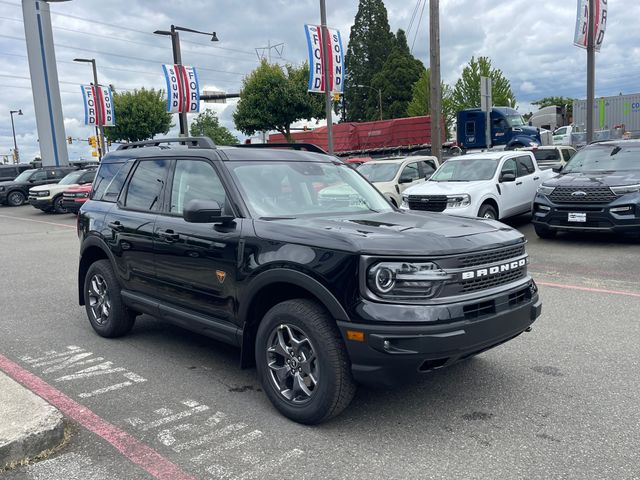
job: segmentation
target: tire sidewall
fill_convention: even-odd
[[[10,192],[7,197],[7,204],[11,206],[20,206],[24,204],[26,198],[24,194],[20,191],[17,190]],[[21,202],[17,203],[13,202],[12,200],[15,195],[19,195],[21,199]]]
[[[487,219],[498,220],[498,216],[496,211],[494,207],[490,205],[486,204],[481,206],[478,215],[479,218]],[[491,218],[485,218],[484,216],[487,211],[491,211],[493,213],[493,217]]]
[[[88,268],[84,281],[85,307],[88,319],[93,329],[101,336],[109,338],[119,336],[127,332],[131,328],[132,322],[127,318],[119,318],[129,313],[124,306],[121,297],[119,284],[111,266],[108,260],[98,260]],[[107,289],[111,306],[111,311],[106,323],[101,325],[94,321],[90,307],[89,300],[89,287],[91,280],[95,274],[100,274],[104,279],[107,284]],[[127,328],[125,322],[129,324]]]
[[[62,195],[57,196],[53,201],[53,209],[52,209],[54,213],[59,214],[67,213],[67,210],[62,206],[62,202],[63,198]]]
[[[256,340],[256,367],[266,394],[279,411],[289,418],[302,423],[315,423],[325,417],[327,412],[327,405],[333,396],[335,387],[331,366],[327,360],[326,345],[320,340],[318,332],[313,328],[313,324],[302,319],[296,315],[287,311],[286,303],[274,306],[265,316],[258,329]],[[274,328],[283,323],[290,324],[299,328],[306,334],[312,344],[319,362],[319,385],[311,400],[305,404],[297,405],[287,401],[276,388],[270,376],[266,349],[268,340]]]

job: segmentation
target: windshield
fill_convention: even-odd
[[[455,181],[460,182],[467,181],[488,180],[493,178],[499,161],[495,159],[480,158],[466,159],[460,158],[458,159],[451,159],[445,162],[434,174],[428,181],[448,182]]]
[[[640,171],[640,146],[636,145],[616,145],[594,144],[583,149],[574,155],[563,169],[563,173],[582,172],[595,172],[612,171],[631,170]]]
[[[59,183],[59,185],[66,185],[77,184],[80,178],[84,173],[83,171],[74,171],[65,176]]]
[[[37,171],[36,169],[29,169],[31,170],[26,170],[16,177],[13,181],[16,182],[24,182],[28,181],[30,177],[33,173]]]
[[[380,193],[357,173],[344,164],[338,165],[331,163],[301,162],[275,162],[266,164],[262,162],[228,162],[226,164],[242,193],[252,216],[265,219],[290,218],[307,215],[318,215],[391,211],[392,208]]]
[[[526,125],[521,115],[509,115],[507,116],[506,117],[507,121],[510,127],[514,127]]]
[[[356,170],[371,182],[385,182],[392,181],[395,177],[401,164],[399,163],[366,163],[357,168]]]

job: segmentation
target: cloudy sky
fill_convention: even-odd
[[[79,84],[91,82],[90,65],[72,63],[77,56],[96,58],[101,83],[114,85],[120,90],[144,87],[165,88],[160,64],[172,62],[170,38],[151,34],[155,29],[168,29],[171,23],[204,31],[216,30],[220,41],[214,44],[203,36],[181,33],[183,62],[199,68],[200,84],[210,89],[238,92],[244,76],[258,65],[255,49],[269,44],[285,43],[281,58],[272,50],[272,61],[302,63],[307,59],[303,24],[319,22],[319,0],[243,0],[192,0],[179,2],[164,0],[74,0],[51,6],[58,72],[67,137],[87,138],[93,130],[83,124],[84,116]],[[441,48],[443,81],[453,84],[472,55],[488,55],[496,67],[501,68],[510,81],[522,113],[532,110],[530,103],[547,95],[585,98],[586,52],[572,45],[577,0],[441,0]],[[3,66],[0,76],[0,155],[8,154],[13,145],[9,110],[21,108],[25,115],[15,116],[18,147],[23,161],[31,159],[39,151],[20,4],[20,0],[0,0],[0,60]],[[635,27],[640,14],[639,0],[610,1],[608,25],[603,47],[597,58],[596,94],[601,96],[640,92],[640,31]],[[414,54],[428,66],[428,4],[419,23],[422,0],[385,0],[392,30],[410,27],[408,38]],[[358,6],[358,0],[327,0],[328,24],[341,30],[346,41]],[[234,103],[214,106],[224,124],[233,130],[232,114]],[[89,146],[75,143],[69,148],[70,159],[90,156]]]

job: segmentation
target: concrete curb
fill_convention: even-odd
[[[62,414],[54,407],[0,371],[0,470],[29,458],[35,457],[47,450],[54,448],[62,443],[64,438],[64,423]]]

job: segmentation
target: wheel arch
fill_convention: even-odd
[[[102,244],[100,240],[94,237],[89,237],[84,242],[81,252],[78,270],[78,295],[79,305],[85,305],[84,290],[84,282],[86,274],[90,266],[97,261],[105,259],[112,261],[108,248]]]
[[[489,205],[493,207],[495,209],[496,213],[497,219],[500,219],[501,211],[499,206],[497,200],[492,197],[485,197],[480,203],[478,210],[477,216],[479,216],[480,211],[484,205]]]
[[[282,268],[278,268],[260,274],[250,283],[244,296],[244,301],[240,303],[239,318],[243,324],[241,343],[241,367],[246,368],[255,365],[254,347],[256,332],[261,320],[268,310],[277,304],[287,300],[298,298],[307,298],[315,301],[325,309],[335,320],[349,321],[348,315],[342,306],[332,293],[317,280],[306,274],[298,271]]]

